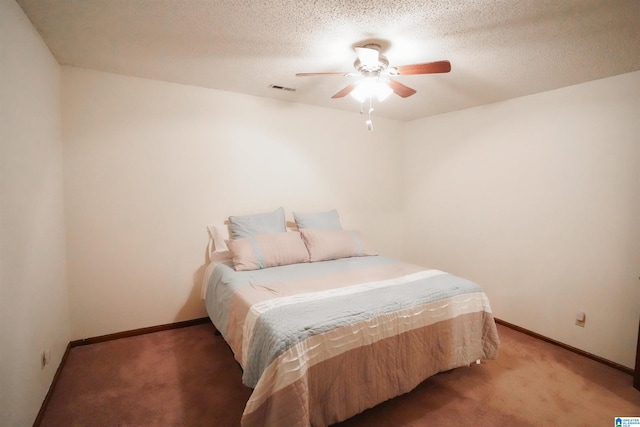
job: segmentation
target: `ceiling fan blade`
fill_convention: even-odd
[[[374,66],[378,65],[379,57],[379,51],[375,49],[364,47],[354,47],[361,64],[365,66]]]
[[[426,63],[416,64],[409,65],[396,67],[398,75],[411,75],[422,74],[443,73],[447,73],[451,71],[451,65],[449,61],[445,60],[443,61],[439,61]]]
[[[413,89],[397,81],[390,79],[389,81],[389,85],[394,92],[395,93],[399,96],[403,98],[409,97],[417,92]]]
[[[298,73],[295,75],[299,77],[316,76],[347,76],[351,74],[350,72],[320,72],[316,73]]]
[[[350,93],[355,89],[356,85],[356,83],[352,83],[341,90],[331,97],[334,99],[336,98],[340,98],[344,97]]]

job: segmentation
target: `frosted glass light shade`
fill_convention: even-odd
[[[375,97],[380,101],[385,100],[393,91],[386,82],[380,80],[376,77],[367,77],[359,82],[355,88],[351,93],[351,96],[360,102],[363,102],[367,99]]]

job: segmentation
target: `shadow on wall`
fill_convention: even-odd
[[[202,293],[202,282],[205,270],[210,261],[208,252],[208,248],[205,248],[203,265],[199,266],[192,276],[192,286],[190,294],[184,304],[178,312],[174,320],[177,322],[199,318],[207,316],[204,306],[204,301],[201,297]]]

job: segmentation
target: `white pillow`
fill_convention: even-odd
[[[207,226],[207,230],[209,238],[208,249],[208,253],[210,261],[226,261],[231,259],[232,255],[226,243],[229,239],[229,235],[228,226],[224,224],[219,225],[211,225]]]
[[[210,238],[213,243],[213,251],[227,251],[228,249],[226,242],[229,238],[229,233],[228,226],[224,224],[220,225],[211,225],[207,226],[207,230]]]

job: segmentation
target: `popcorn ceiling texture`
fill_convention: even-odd
[[[380,43],[392,66],[448,59],[453,64],[450,74],[397,77],[399,81],[417,90],[417,95],[404,99],[394,96],[377,106],[374,114],[404,121],[544,91],[633,71],[640,70],[640,1],[632,0],[450,0],[446,1],[346,0],[287,1],[283,0],[156,0],[17,0],[43,38],[60,64],[286,100],[357,112],[360,106],[352,98],[330,99],[332,95],[353,81],[355,77],[295,77],[295,72],[353,71],[354,47],[372,41]],[[268,88],[270,84],[296,88],[295,92],[280,91]]]

